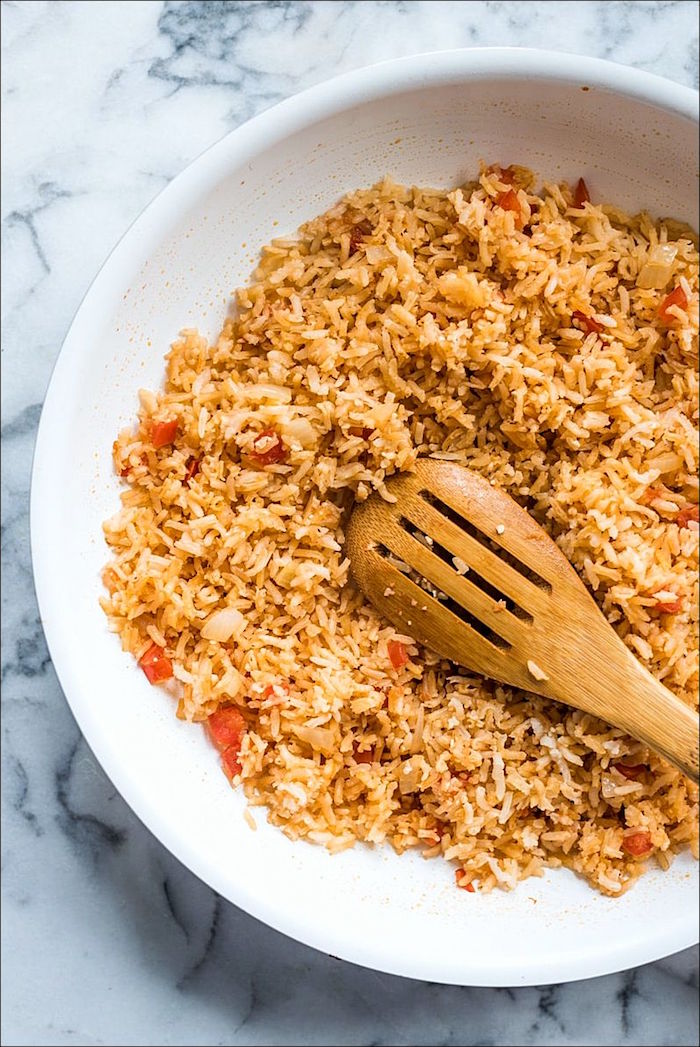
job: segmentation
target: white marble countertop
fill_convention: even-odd
[[[28,542],[27,496],[34,434],[50,372],[72,316],[99,265],[137,213],[187,162],[237,124],[300,88],[356,66],[424,50],[499,44],[541,46],[605,57],[692,84],[697,84],[697,5],[692,2],[193,2],[25,2],[2,2],[4,112],[2,473],[3,889],[3,1043],[8,1045],[419,1044],[694,1044],[698,1042],[697,949],[627,973],[569,985],[517,990],[465,989],[418,983],[357,968],[291,941],[223,901],[180,865],[142,826],[114,791],[82,739],[63,698],[46,650],[32,587]]]

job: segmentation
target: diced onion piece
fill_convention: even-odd
[[[292,729],[299,740],[311,746],[312,748],[321,752],[325,755],[330,755],[333,751],[335,747],[335,732],[331,729],[318,726],[298,725],[294,725]]]
[[[416,791],[421,783],[423,775],[423,764],[421,759],[413,756],[402,762],[400,769],[398,778],[399,790],[402,795],[406,795]]]
[[[316,442],[316,433],[311,423],[304,417],[298,417],[292,419],[284,424],[283,428],[284,434],[289,442],[297,442],[304,448],[312,447]]]
[[[425,710],[422,702],[418,709],[415,728],[413,732],[410,749],[411,754],[416,754],[420,753],[423,743],[423,737],[425,726]]]
[[[388,403],[381,403],[374,405],[369,413],[369,419],[374,422],[375,426],[379,428],[390,420],[396,412],[396,403],[390,402]]]
[[[240,611],[232,607],[228,607],[212,613],[207,619],[201,629],[201,635],[204,639],[220,642],[225,642],[235,635],[239,635],[245,624],[245,618]]]
[[[275,403],[287,403],[291,402],[293,393],[291,388],[270,383],[256,383],[245,387],[244,394],[249,401],[269,400]]]
[[[673,271],[673,267],[678,250],[676,246],[669,244],[657,244],[649,252],[648,260],[644,265],[637,276],[636,285],[643,289],[663,289],[670,279]]]
[[[139,402],[146,413],[153,414],[157,410],[158,404],[157,398],[151,390],[141,388],[138,392]]]
[[[441,294],[450,302],[465,306],[470,309],[485,307],[489,302],[490,296],[488,288],[485,282],[479,280],[479,275],[468,270],[466,266],[461,266],[445,273],[438,278],[438,288]],[[508,194],[501,194],[501,196],[512,195],[515,200],[516,213],[519,217],[521,213],[517,195],[510,190]],[[500,195],[496,200],[502,207],[501,200]]]
[[[371,265],[376,265],[389,260],[391,256],[389,251],[383,245],[367,245],[365,249],[365,255],[367,262]]]
[[[648,467],[655,469],[661,474],[665,474],[673,472],[682,467],[684,460],[676,451],[659,451],[659,453],[653,456],[650,455],[647,461]]]

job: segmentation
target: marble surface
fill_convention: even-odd
[[[364,970],[294,943],[223,901],[172,858],[127,809],[89,752],[62,696],[45,645],[32,587],[28,540],[28,485],[34,434],[50,372],[70,320],[100,263],[138,212],[189,160],[237,124],[291,93],[340,71],[389,57],[454,46],[541,45],[614,59],[693,85],[697,82],[697,10],[695,2],[520,3],[434,2],[3,2],[3,257],[2,422],[3,1043],[8,1045],[391,1044],[697,1044],[697,949],[629,972],[576,984],[517,990],[465,989],[413,982]]]

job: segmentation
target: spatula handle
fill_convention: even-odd
[[[582,701],[575,703],[581,708],[587,708],[644,742],[671,762],[697,784],[699,780],[699,726],[697,714],[651,675],[637,660],[624,645],[620,644],[620,656],[605,663],[590,667],[587,674],[583,674],[580,683]]]

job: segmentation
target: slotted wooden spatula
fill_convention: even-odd
[[[413,473],[394,477],[386,484],[397,500],[390,504],[376,494],[354,508],[347,531],[347,548],[355,581],[381,613],[401,631],[450,660],[489,677],[593,713],[649,745],[698,782],[698,721],[693,711],[645,670],[609,625],[564,555],[535,521],[513,499],[467,468],[448,462],[420,458]]]

